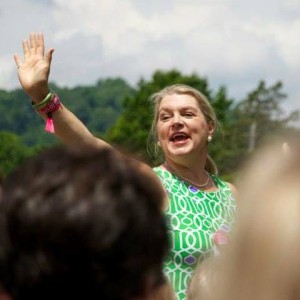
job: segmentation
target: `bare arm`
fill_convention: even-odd
[[[55,133],[63,143],[69,146],[79,148],[83,147],[96,148],[100,148],[110,146],[109,144],[102,140],[93,136],[91,132],[87,128],[73,113],[66,108],[63,106],[53,114],[53,119],[55,126]]]
[[[18,75],[21,86],[34,103],[39,103],[45,98],[49,91],[49,87],[48,82],[50,71],[52,56],[54,49],[49,49],[45,54],[44,39],[42,33],[35,34],[31,32],[29,39],[22,42],[24,58],[22,60],[16,53],[13,57],[18,68]],[[95,137],[91,133],[81,121],[65,107],[63,106],[52,114],[55,128],[55,133],[64,144],[74,147],[105,147],[110,146],[106,142]]]

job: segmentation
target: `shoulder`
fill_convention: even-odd
[[[161,166],[157,166],[152,168],[153,172],[156,174],[157,180],[159,180],[161,184],[163,187],[165,194],[165,199],[163,207],[164,212],[165,211],[168,209],[169,205],[169,195],[166,189],[165,183],[167,179],[167,173],[169,173],[166,169]]]
[[[159,174],[163,172],[163,170],[162,166],[155,166],[157,167],[153,167],[152,170],[157,174]]]
[[[161,166],[156,166],[158,167],[154,167],[153,170],[154,172],[163,183],[166,180],[168,180],[168,178],[172,177],[170,173],[165,168]]]
[[[218,176],[216,175],[211,175],[213,178],[215,182],[217,182],[218,185],[222,187],[226,187],[226,189],[230,188],[229,189],[232,194],[234,198],[234,199],[238,199],[238,190],[235,185],[229,182],[225,181]]]

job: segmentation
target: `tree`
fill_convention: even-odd
[[[95,85],[89,86],[79,86],[72,88],[62,88],[53,83],[50,84],[51,89],[57,93],[62,101],[71,111],[75,113],[84,124],[93,132],[103,134],[108,128],[114,124],[122,109],[122,102],[125,96],[132,94],[132,87],[124,80],[120,78],[108,79],[99,80]],[[45,134],[44,129],[44,122],[31,107],[30,100],[21,88],[8,92],[0,89],[0,113],[1,111],[0,126],[1,130],[13,132],[20,136],[23,143],[29,146],[44,145],[50,146],[57,143],[57,138],[50,134]]]
[[[232,164],[236,167],[250,153],[261,143],[267,139],[277,135],[285,134],[286,132],[294,130],[289,124],[298,117],[298,111],[293,111],[287,114],[283,111],[282,105],[287,96],[282,90],[283,86],[282,82],[278,81],[268,87],[262,79],[253,91],[249,93],[245,99],[237,103],[233,111],[233,117],[234,123],[231,130],[232,144],[236,149],[236,153],[234,157],[232,157]]]
[[[32,155],[34,151],[30,148],[26,146],[22,143],[20,137],[15,134],[8,132],[4,131],[0,131],[0,146],[1,144],[0,153],[0,165],[1,173],[6,174],[10,172],[19,164],[27,158]]]
[[[221,86],[216,93],[211,96],[212,101],[212,105],[216,113],[217,118],[219,122],[218,126],[213,136],[213,141],[209,145],[209,150],[211,157],[215,160],[221,175],[227,175],[231,173],[233,169],[227,168],[228,164],[234,155],[235,155],[236,151],[232,144],[232,132],[234,124],[232,113],[233,106],[235,101],[227,96],[227,90],[225,86]]]
[[[78,86],[72,89],[65,88],[61,89],[57,87],[53,88],[60,96],[63,102],[91,131],[102,134],[115,123],[122,110],[122,102],[126,96],[131,96],[133,91],[132,87],[129,86],[127,82],[120,78],[106,78],[108,79],[99,80],[94,86]]]

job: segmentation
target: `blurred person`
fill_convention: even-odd
[[[212,296],[214,284],[215,279],[217,270],[215,267],[215,260],[218,259],[218,256],[211,254],[203,259],[201,262],[199,262],[193,274],[188,286],[187,291],[187,300],[205,300]]]
[[[215,113],[207,98],[199,91],[187,85],[176,84],[159,91],[152,96],[154,107],[154,117],[150,137],[154,147],[163,153],[164,161],[161,165],[153,168],[168,193],[169,198],[165,212],[168,219],[168,225],[171,242],[171,250],[164,264],[164,269],[176,292],[177,299],[184,299],[186,294],[186,288],[199,259],[208,252],[213,251],[215,244],[215,235],[221,233],[226,234],[230,228],[235,215],[235,205],[236,189],[233,184],[223,181],[217,174],[217,168],[214,162],[208,154],[208,147],[218,123]],[[43,35],[31,33],[29,39],[22,42],[24,59],[15,54],[14,58],[18,69],[18,74],[21,85],[32,101],[33,107],[46,121],[45,129],[50,132],[55,133],[64,144],[76,148],[84,147],[95,148],[111,148],[109,144],[93,135],[77,117],[65,107],[56,94],[49,89],[48,81],[54,48],[45,52]]]
[[[277,300],[291,300],[300,299],[300,258],[299,253],[300,243],[300,136],[285,138],[289,150],[282,149],[283,143],[280,139],[263,147],[253,155],[241,171],[242,177],[238,186],[240,199],[237,214],[237,219],[229,242],[221,252],[220,259],[211,267],[218,271],[217,280],[213,282],[211,288],[213,292],[211,297],[205,298],[211,300],[264,300],[268,299]]]
[[[6,177],[3,186],[3,198],[0,204],[0,280],[1,286],[0,299],[23,300],[52,299],[151,299],[151,295],[165,283],[162,267],[162,263],[168,250],[167,230],[162,209],[165,193],[157,177],[150,168],[111,149],[75,151],[61,146],[49,149],[34,157],[29,159]]]

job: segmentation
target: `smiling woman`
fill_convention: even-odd
[[[229,230],[234,219],[235,209],[235,203],[233,195],[235,189],[232,185],[225,182],[216,176],[217,172],[216,166],[208,154],[208,145],[211,140],[217,121],[214,111],[206,97],[198,91],[188,86],[179,84],[167,87],[153,96],[155,116],[153,121],[151,133],[154,144],[159,145],[166,161],[161,165],[153,169],[161,180],[169,195],[169,204],[166,212],[171,242],[171,250],[165,263],[165,271],[173,285],[178,298],[184,300],[188,283],[198,261],[203,259],[210,252],[220,244],[226,242],[226,235]]]
[[[217,168],[213,161],[208,154],[208,145],[212,140],[212,136],[216,127],[217,121],[214,111],[206,97],[198,91],[188,86],[182,85],[175,85],[166,88],[152,96],[155,104],[154,111],[154,118],[151,133],[156,147],[161,148],[166,162],[154,169],[169,196],[166,205],[166,215],[169,221],[169,233],[172,249],[164,265],[166,273],[176,292],[178,299],[184,299],[187,286],[198,259],[202,259],[206,253],[214,249],[217,244],[226,241],[224,237],[230,228],[235,213],[234,186],[223,181],[217,176]],[[64,106],[57,95],[49,90],[48,82],[53,49],[48,50],[45,54],[43,34],[30,34],[30,39],[23,41],[24,60],[15,54],[15,61],[18,68],[18,74],[21,85],[33,102],[33,106],[46,121],[46,129],[56,134],[62,142],[71,147],[80,148],[101,148],[111,147],[108,143],[94,136],[75,115]]]

